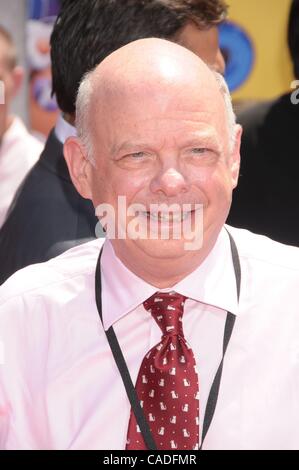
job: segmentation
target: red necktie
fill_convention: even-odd
[[[184,337],[182,325],[182,316],[186,297],[173,292],[167,293],[161,293],[157,292],[142,304],[150,312],[162,331],[162,337],[161,342],[152,348],[145,356],[140,368],[136,384],[136,391],[158,450],[168,450],[172,449],[187,450],[198,449],[199,437],[199,399],[198,378],[194,356]],[[133,412],[131,411],[127,440],[126,450],[138,450],[147,449]]]

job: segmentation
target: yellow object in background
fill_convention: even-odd
[[[252,70],[246,81],[232,93],[233,100],[235,101],[271,99],[290,90],[293,77],[292,65],[288,49],[287,40],[287,26],[291,0],[227,0],[229,7],[229,20],[240,26],[249,36],[253,45],[255,58]]]

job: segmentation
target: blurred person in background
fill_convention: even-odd
[[[191,50],[216,70],[223,73],[224,69],[224,61],[219,48],[217,25],[226,18],[227,6],[222,0],[148,0],[144,2],[137,0],[64,0],[51,37],[51,53],[53,84],[53,91],[63,115],[48,137],[45,149],[39,161],[32,170],[23,187],[6,223],[0,233],[0,285],[17,270],[34,263],[45,261],[72,246],[95,236],[95,229],[98,221],[90,201],[81,197],[73,186],[63,155],[63,144],[66,138],[75,134],[75,105],[78,88],[82,77],[115,50],[137,39],[151,37],[169,39]],[[100,236],[104,233],[99,229],[96,236]]]
[[[239,114],[238,121],[243,126],[243,136],[241,148],[241,166],[239,184],[234,193],[232,208],[228,219],[228,223],[238,227],[242,227],[267,236],[283,243],[299,246],[299,185],[298,181],[299,167],[299,105],[292,98],[292,93],[299,94],[294,90],[274,100],[263,102]],[[299,80],[299,0],[292,0],[288,28],[288,43],[294,70],[294,77]]]
[[[24,72],[21,66],[17,65],[17,58],[16,49],[12,38],[9,32],[0,25],[0,134],[0,227],[2,226],[6,217],[8,209],[20,184],[28,172],[38,159],[43,148],[42,142],[40,142],[28,132],[24,124],[20,118],[11,114],[10,108],[13,99],[19,91],[23,81]]]

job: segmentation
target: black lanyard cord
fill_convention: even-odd
[[[125,360],[123,354],[113,328],[112,325],[105,333],[113,355],[114,359],[119,371],[129,400],[137,422],[146,445],[149,450],[158,450],[148,424],[146,419],[133,383]],[[204,419],[203,426],[202,440],[200,450],[201,450],[206,435],[208,431],[213,418],[217,403],[222,373],[225,353],[232,333],[235,321],[235,315],[227,311],[227,315],[224,332],[223,347],[223,356],[212,384],[207,402]],[[103,325],[102,312],[102,297],[101,274],[101,262],[102,248],[99,255],[96,268],[95,283],[95,294],[97,309]],[[229,236],[237,289],[237,297],[239,302],[241,280],[241,270],[239,257],[236,245],[231,234],[227,231]]]
[[[233,329],[236,317],[231,313],[227,311],[227,317],[225,325],[224,333],[223,348],[223,355],[217,371],[212,384],[207,402],[204,420],[203,425],[202,440],[200,449],[201,449],[205,438],[208,431],[214,415],[217,403],[221,380],[223,367],[224,358],[226,351]],[[227,231],[229,236],[232,258],[235,275],[237,292],[237,298],[239,303],[241,283],[241,269],[239,257],[237,248],[234,240],[228,230]]]
[[[125,360],[123,354],[113,328],[112,325],[105,333],[117,366],[123,381],[124,386],[136,419],[146,445],[149,450],[157,450],[157,448],[143,411],[140,405],[140,402],[134,386]],[[97,262],[96,275],[96,302],[101,322],[102,320],[101,282],[100,261],[102,252],[102,248]]]

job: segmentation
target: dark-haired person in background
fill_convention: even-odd
[[[51,41],[51,52],[53,83],[53,91],[63,115],[55,129],[50,134],[41,158],[28,177],[0,234],[0,284],[16,271],[30,264],[44,261],[80,240],[95,236],[95,228],[97,221],[90,201],[83,199],[73,187],[63,155],[63,143],[67,137],[74,134],[75,104],[78,87],[83,75],[92,69],[113,51],[130,42],[140,38],[155,37],[170,39],[188,48],[217,70],[223,73],[224,61],[219,48],[217,26],[226,16],[227,8],[223,0],[148,0],[144,2],[137,0],[65,0],[53,30]]]
[[[19,91],[23,81],[24,72],[22,67],[17,64],[17,51],[12,37],[8,31],[0,25],[0,227],[3,225],[10,205],[19,186],[26,175],[39,158],[43,148],[43,144],[30,134],[20,118],[11,114],[11,105],[12,101]]]
[[[245,111],[238,116],[238,122],[243,126],[243,136],[241,148],[242,157],[239,184],[234,193],[233,202],[228,222],[234,226],[247,228],[258,233],[263,234],[283,243],[299,246],[299,184],[298,180],[299,168],[299,105],[292,98],[293,91],[270,101],[263,102]],[[290,12],[288,31],[288,42],[294,69],[295,78],[299,80],[299,0],[293,0]]]

